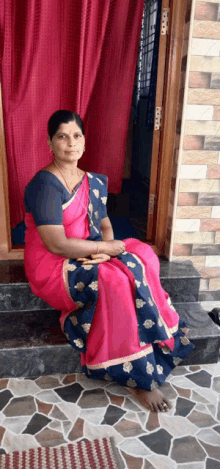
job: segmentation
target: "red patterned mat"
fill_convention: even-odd
[[[64,446],[52,448],[47,447],[45,448],[41,447],[33,449],[27,451],[15,452],[8,454],[0,455],[0,468],[3,469],[120,469],[121,465],[121,462],[112,438],[104,438],[91,441],[86,440]]]

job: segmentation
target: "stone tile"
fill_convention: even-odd
[[[220,72],[220,58],[218,57],[208,57],[204,55],[205,56],[193,56],[191,57],[190,66],[190,70],[193,71],[206,72],[210,73],[214,72]]]
[[[7,388],[8,379],[0,379],[0,390]]]
[[[151,454],[151,451],[147,448],[145,444],[144,444],[137,438],[129,438],[131,439],[126,439],[121,442],[119,446],[120,449],[124,451],[128,454],[137,456],[142,457],[143,457],[147,456]]]
[[[77,374],[77,380],[84,388],[85,389],[90,390],[88,389],[105,388],[108,384],[109,383],[103,380],[95,380],[88,378],[85,374],[81,373]]]
[[[219,89],[220,87],[220,74],[214,73],[211,74],[211,79],[210,88],[213,89]]]
[[[190,469],[206,469],[206,467],[205,462],[194,462],[196,463],[191,462],[190,465]],[[177,469],[186,469],[186,465],[184,464],[178,464],[177,467]]]
[[[137,458],[133,456],[127,454],[121,450],[121,454],[122,454],[124,458],[126,463],[126,467],[129,469],[142,469],[143,462],[143,458]]]
[[[39,433],[35,436],[35,437],[39,444],[43,447],[53,447],[65,444],[68,442],[63,438],[63,434],[62,433],[55,430],[53,430],[49,428],[45,428]]]
[[[48,429],[49,428],[53,430],[55,430],[59,432],[63,433],[63,429],[62,424],[60,420],[55,420],[51,421],[48,425]]]
[[[219,121],[220,119],[220,106],[214,106],[213,116],[213,120]]]
[[[102,424],[113,425],[123,416],[126,412],[120,408],[112,405],[109,405],[107,408],[106,412],[103,419]]]
[[[51,413],[50,412],[50,417],[56,419],[63,421],[63,420],[67,420],[67,418],[65,414],[55,405]]]
[[[208,120],[212,120],[213,116],[213,107],[212,105],[192,104],[188,104],[186,107],[186,114],[185,119],[188,120],[204,120],[204,121]]]
[[[190,72],[189,77],[189,88],[210,88],[211,73],[205,72],[207,73],[201,72]]]
[[[104,407],[100,408],[86,409],[80,411],[80,417],[84,420],[86,420],[94,425],[101,425],[101,423],[103,420],[104,416],[106,412],[106,408]]]
[[[36,448],[40,446],[38,442],[36,440],[34,436],[30,435],[16,435],[7,430],[4,435],[2,443],[2,446],[6,453],[10,453],[16,451],[20,451],[22,447],[22,451],[25,451],[32,448]]]
[[[83,437],[84,421],[83,419],[79,418],[78,418],[75,423],[72,429],[68,435],[68,439],[71,441],[74,441],[78,439]]]
[[[220,256],[218,255],[214,255],[216,256],[211,255],[206,257],[206,261],[205,266],[208,267],[219,267],[220,263]],[[217,299],[219,299],[218,297]],[[219,221],[220,223],[220,220]]]
[[[49,404],[61,402],[61,400],[55,392],[54,391],[56,390],[44,390],[46,391],[42,391],[36,395],[37,399],[46,403],[51,403]]]
[[[200,412],[210,414],[209,410],[207,408],[204,404],[199,403],[198,402],[194,408],[194,410]]]
[[[211,414],[215,419],[216,411],[216,407],[214,405],[210,404],[206,405],[206,407],[209,412],[210,414],[211,412]]]
[[[103,389],[94,389],[96,390],[84,391],[84,392],[80,399],[78,403],[78,406],[82,408],[87,408],[104,407],[108,405],[109,401]]]
[[[13,395],[10,391],[6,389],[1,392],[0,393],[0,411],[2,410],[13,396]]]
[[[137,415],[140,422],[143,427],[145,426],[146,421],[149,414],[149,412],[144,412],[144,411],[142,412],[138,412]]]
[[[192,402],[187,399],[180,397],[178,397],[176,404],[176,410],[175,415],[180,415],[178,416],[186,417],[191,411],[195,405],[196,404]]]
[[[145,458],[143,469],[155,469],[155,466],[152,465],[149,461],[150,460],[146,460]]]
[[[199,218],[199,219],[206,218],[210,218],[211,216],[212,207],[204,206],[188,206],[182,207],[184,206],[180,206],[178,207],[177,208],[176,217],[180,219],[187,219],[194,218],[192,219]]]
[[[12,392],[14,396],[33,395],[39,392],[40,390],[40,388],[36,385],[34,381],[30,380],[26,380],[10,379],[8,385],[8,389]]]
[[[138,417],[138,414],[135,412],[130,411],[126,412],[126,413],[124,417],[125,419],[130,420],[134,422],[138,422],[139,424],[140,420]]]
[[[197,439],[198,439],[208,444],[209,444],[220,447],[220,435],[213,430],[214,429],[207,428],[204,430],[200,430],[197,434]]]
[[[42,389],[51,389],[61,385],[59,379],[54,376],[41,376],[36,380],[36,384]]]
[[[186,375],[186,378],[190,380],[199,386],[206,387],[210,388],[211,384],[211,376],[207,371],[203,370],[199,371],[200,372],[189,374],[191,375]]]
[[[114,429],[116,428],[106,425],[93,425],[89,422],[85,422],[84,427],[84,437],[90,440],[93,440],[97,438],[103,438],[103,436],[108,437],[113,437],[115,442],[116,446],[120,444],[123,440],[123,437]]]
[[[217,392],[220,393],[220,376],[218,377],[214,377],[213,380],[212,389]]]
[[[199,387],[201,388],[196,388],[195,391],[209,402],[203,402],[206,403],[217,404],[218,400],[218,395],[213,391],[211,389],[205,388]],[[193,395],[192,398],[193,400]]]
[[[216,121],[197,121],[189,120],[185,122],[185,134],[188,135],[193,135],[200,136],[198,135],[207,136],[212,136],[216,137],[216,136],[220,137],[220,122]],[[206,168],[199,168],[199,171],[201,175],[201,177],[196,178],[194,175],[194,171],[192,171],[192,179],[202,179],[206,173]],[[204,92],[211,91],[209,90],[204,90]],[[208,150],[207,149],[204,144],[204,149]],[[213,92],[217,90],[211,90]],[[205,166],[203,165],[197,165],[200,166]],[[220,104],[220,99],[219,102]],[[189,165],[192,166],[194,165]],[[190,177],[191,179],[191,174]]]
[[[27,433],[33,435],[34,435],[44,428],[49,423],[51,422],[51,419],[43,415],[36,413],[32,418],[28,424],[26,428],[26,429],[22,432],[26,434]]]
[[[111,383],[111,384],[107,386],[106,390],[112,394],[114,395],[125,396],[130,395],[130,392],[124,387],[114,383]]]
[[[83,390],[83,388],[80,384],[76,383],[60,388],[56,388],[54,391],[58,394],[58,396],[65,401],[74,403],[77,401]]]
[[[198,194],[196,193],[179,193],[178,196],[178,200],[177,205],[180,206],[192,206],[197,205],[198,198]],[[188,152],[183,152],[186,153]]]
[[[4,427],[0,427],[0,444],[1,446],[2,439],[5,432],[5,428]]]
[[[18,398],[13,398],[11,401],[4,410],[3,413],[8,417],[31,415],[36,412],[36,407],[34,399],[32,396],[26,396]]]
[[[158,455],[154,454],[156,455],[149,456],[148,459],[155,469],[176,469],[176,465],[175,463],[171,458],[164,455],[162,456]]]
[[[205,38],[194,38],[192,41],[192,46],[191,51],[192,55],[198,55],[212,57],[217,57],[219,56],[220,48],[220,44],[218,40],[217,39]],[[208,28],[208,23],[207,26]]]
[[[144,432],[140,424],[135,422],[129,421],[123,418],[118,423],[114,425],[114,427],[117,431],[119,433],[124,437],[134,437],[144,433]]]
[[[131,399],[127,398],[126,397],[123,405],[123,408],[129,410],[136,412],[140,411],[140,409]]]
[[[216,460],[209,458],[207,458],[206,463],[206,469],[220,469],[220,462],[219,464]]]
[[[186,135],[184,136],[183,145],[183,149],[186,150],[203,150],[204,146],[204,136],[198,135]]]
[[[183,232],[178,232],[174,233],[174,242],[177,243],[201,243],[199,244],[208,243],[214,243],[215,241],[215,234],[212,232],[189,232],[191,233]]]
[[[159,419],[158,414],[159,413],[153,412],[149,412],[149,416],[146,424],[146,428],[148,431],[152,431],[160,427]]]
[[[195,371],[199,371],[201,368],[201,366],[197,365],[191,365],[190,367],[189,365],[189,370],[193,372]]]
[[[201,225],[200,219],[175,219],[175,229],[174,227],[175,232],[186,232],[184,231],[191,232],[195,232],[200,230],[200,223]]]
[[[65,377],[63,380],[63,384],[67,385],[72,383],[76,381],[76,376],[75,374],[71,374],[66,376]]]
[[[171,454],[172,459],[173,459],[178,463],[188,463],[197,461],[201,461],[205,460],[206,454],[203,449],[201,445],[197,442],[196,438],[192,436],[186,436],[184,437],[175,439],[173,443],[173,446]]]
[[[211,217],[216,219],[219,218],[220,218],[220,208],[219,206],[215,206],[213,207],[212,208],[212,212]]]
[[[146,435],[139,437],[140,441],[141,441],[150,449],[154,452],[158,454],[168,455],[171,443],[172,435],[163,429],[161,429],[157,431],[152,433],[153,434]]]
[[[191,395],[191,393],[190,389],[185,389],[175,386],[174,387],[177,391],[180,396],[189,399]]]
[[[192,248],[192,255],[216,255],[220,255],[220,244],[204,244],[202,245],[198,244],[194,244]]]
[[[71,403],[61,402],[63,403],[59,403],[57,406],[61,411],[61,412],[65,414],[67,418],[67,420],[71,420],[73,422],[75,421],[80,412],[80,408],[76,405]]]
[[[67,436],[70,431],[72,427],[72,422],[68,421],[62,421],[63,433],[64,437],[68,437]]]
[[[2,448],[0,448],[0,456],[2,454],[6,454],[6,451]]]
[[[218,403],[217,415],[217,419],[220,420],[220,400]]]
[[[36,400],[37,405],[38,409],[38,413],[39,411],[40,413],[48,415],[51,410],[53,407],[53,405],[51,404],[46,404],[37,399]]]
[[[205,443],[202,441],[200,441],[201,444],[206,451],[207,453],[210,457],[211,458],[218,459],[216,460],[220,461],[220,447],[219,447]]]
[[[179,192],[205,192],[216,193],[220,188],[220,184],[218,180],[214,179],[209,179],[195,180],[197,179],[192,180],[188,179],[189,180],[182,180],[184,179],[180,180],[179,188]],[[220,149],[220,138],[219,140],[219,151]]]
[[[217,425],[213,427],[213,431],[214,430],[220,434],[220,425]]]
[[[30,416],[26,417],[19,416],[19,418],[15,417],[13,417],[5,418],[2,424],[6,429],[13,432],[14,433],[18,434],[22,433],[24,429],[25,429],[31,418]]]
[[[220,26],[219,22],[215,21],[201,21],[195,20],[194,23],[193,33],[193,37],[198,38],[206,38],[210,41],[214,39],[220,39]],[[218,45],[214,44],[215,51],[217,50],[217,46]],[[196,46],[198,51],[199,47],[197,46]],[[210,56],[210,53],[206,54]]]
[[[220,166],[218,165],[208,165],[207,170],[207,178],[216,179],[218,179],[220,176]]]
[[[220,278],[216,278],[218,279],[210,279],[209,286],[211,291],[212,290],[220,290]]]
[[[172,385],[176,386],[180,388],[187,389],[193,389],[197,386],[192,382],[191,382],[184,376],[177,376],[172,379]]]
[[[187,417],[190,422],[191,422],[195,425],[200,428],[207,427],[211,426],[217,423],[211,416],[211,415],[193,410],[191,414]]]
[[[159,416],[160,426],[170,433],[173,437],[180,437],[189,435],[193,435],[197,433],[198,429],[195,425],[188,421],[187,418],[184,418],[180,416],[169,416],[164,413],[160,413]]]
[[[172,385],[168,382],[164,381],[166,382],[160,387],[161,391],[167,399],[175,399],[177,396],[177,394],[175,390]],[[179,367],[179,368],[183,370],[183,367]]]
[[[204,20],[217,21],[218,17],[218,4],[212,3],[200,2],[195,4],[195,20]]]
[[[184,255],[188,256],[191,255],[192,251],[192,244],[179,244],[175,243],[173,246],[173,255]]]
[[[217,136],[206,136],[205,138],[204,145],[204,149],[207,150],[220,151],[220,138]],[[217,191],[212,191],[215,192]],[[203,192],[202,190],[201,192]]]
[[[219,278],[220,276],[220,268],[203,268],[199,270],[201,275],[204,277],[202,278]],[[211,311],[212,307],[212,304],[208,304],[207,307],[205,307],[202,305],[201,305],[204,309],[208,311],[208,310]],[[207,308],[209,306],[211,307],[211,309]],[[213,309],[215,306],[215,305],[213,305]],[[217,307],[219,305],[217,304],[216,304]]]
[[[117,396],[110,393],[107,393],[108,397],[109,397],[111,402],[113,405],[122,406],[124,402],[124,397],[122,396]]]

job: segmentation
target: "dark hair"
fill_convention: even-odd
[[[55,135],[61,124],[70,122],[71,121],[76,122],[76,123],[81,130],[83,134],[84,135],[85,135],[83,122],[79,115],[75,112],[70,111],[66,110],[59,110],[54,113],[53,113],[49,119],[48,124],[48,132],[50,139],[52,139],[54,135]]]

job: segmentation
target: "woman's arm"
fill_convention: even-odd
[[[101,220],[101,222],[100,226],[102,233],[102,237],[103,241],[110,241],[114,239],[114,235],[111,223],[109,217],[106,217]]]
[[[83,240],[76,238],[66,238],[64,227],[61,225],[42,225],[38,227],[38,231],[44,244],[50,252],[68,258],[78,259],[79,258],[85,258],[92,255],[97,253],[97,247],[100,254],[107,254],[111,256],[116,256],[123,252],[125,248],[124,242],[119,240],[93,241]]]

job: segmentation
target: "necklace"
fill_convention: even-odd
[[[69,193],[73,193],[74,189],[72,191],[64,175],[59,166],[56,162],[55,159],[53,162],[57,168],[63,179],[69,192]]]
[[[75,195],[76,197],[79,201],[82,207],[87,210],[88,215],[90,222],[91,225],[97,230],[94,226],[94,225],[91,214],[90,213],[91,200],[89,195],[88,193],[89,201],[88,207],[84,205],[79,197],[78,196],[76,191]],[[60,173],[64,181],[69,192],[70,193],[72,194],[74,192],[74,188],[72,191],[70,188],[63,173],[59,167],[55,160],[53,161],[55,165]],[[92,214],[92,211],[91,212]]]

